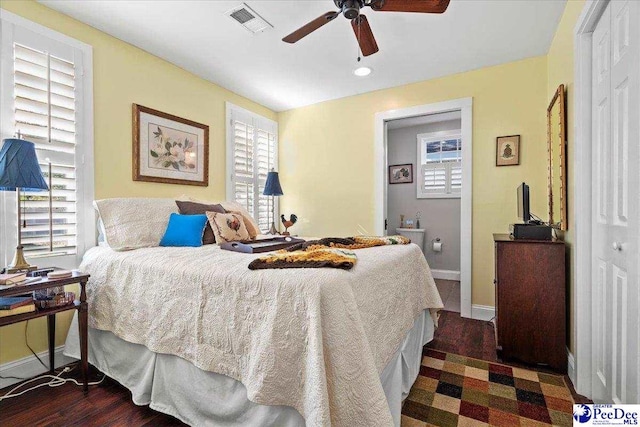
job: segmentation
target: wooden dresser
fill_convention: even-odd
[[[565,243],[560,241],[514,240],[507,234],[494,234],[495,250],[495,266],[496,338],[498,351],[503,360],[517,360],[532,364],[545,364],[561,373],[567,373],[566,323]]]

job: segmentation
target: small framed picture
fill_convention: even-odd
[[[182,184],[202,186],[208,186],[208,160],[209,126],[139,105],[133,103],[133,180],[138,181],[144,181],[175,184]]]
[[[389,165],[389,184],[396,184],[413,183],[413,164],[404,164],[400,165]]]
[[[497,138],[496,147],[496,166],[508,166],[519,165],[520,161],[520,135],[513,135],[511,136],[502,136]]]

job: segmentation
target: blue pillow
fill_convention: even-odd
[[[164,235],[160,242],[159,246],[177,246],[198,247],[202,246],[203,236],[204,230],[207,223],[207,218],[205,214],[191,215],[181,215],[176,213],[172,213]]]

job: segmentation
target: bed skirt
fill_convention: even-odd
[[[110,332],[89,328],[89,362],[106,375],[114,379],[131,391],[133,402],[138,405],[148,405],[155,410],[171,415],[192,426],[222,426],[226,427],[253,426],[271,426],[296,427],[306,425],[303,418],[293,407],[260,405],[248,400],[245,387],[239,382],[227,376],[202,370],[180,357],[152,352],[143,345],[130,343],[119,338]],[[434,325],[428,309],[417,318],[398,350],[391,359],[380,376],[381,381],[395,425],[400,426],[401,405],[418,375],[422,357],[422,346],[433,339]],[[66,341],[64,355],[79,359],[77,320],[75,316]]]

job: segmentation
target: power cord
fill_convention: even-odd
[[[51,369],[51,367],[48,367],[40,358],[35,352],[29,344],[28,341],[28,336],[27,331],[28,333],[29,320],[27,320],[25,324],[24,336],[25,338],[25,343],[27,347],[36,358],[43,367],[47,369]]]
[[[1,397],[0,395],[0,402],[3,400],[20,396],[28,392],[44,386],[54,387],[58,387],[70,382],[78,386],[83,386],[83,384],[72,378],[61,378],[62,374],[70,372],[75,368],[65,367],[61,372],[56,375],[52,375],[48,374],[37,377],[24,382],[15,387]],[[17,390],[28,384],[38,380],[44,379],[50,377],[50,381],[34,386],[22,391],[15,393]],[[104,375],[99,381],[87,383],[89,386],[98,385],[102,383],[106,377],[106,375]]]
[[[530,215],[536,221],[540,224],[538,225],[547,225],[547,223],[545,222],[539,217],[531,212]]]
[[[0,375],[0,379],[10,379],[23,380],[27,379],[27,378],[12,376],[4,376]]]
[[[28,331],[29,321],[28,319],[25,323],[24,334],[24,338],[26,347],[28,348],[33,355],[46,370],[50,369],[40,358],[38,355],[29,344],[28,339]],[[29,378],[27,378],[12,376],[4,376],[0,375],[0,379],[10,379],[25,380]]]

